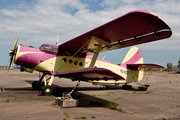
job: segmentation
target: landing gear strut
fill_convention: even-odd
[[[44,73],[40,78],[39,81],[35,81],[32,83],[32,87],[33,89],[42,91],[42,94],[47,95],[51,95],[53,92],[53,87],[51,86],[54,80],[54,76],[53,75],[49,78],[51,79],[47,79],[46,80],[45,75]],[[49,82],[47,85],[47,80],[49,80]],[[42,82],[42,81],[44,77],[44,82]]]

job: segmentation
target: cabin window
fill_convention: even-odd
[[[76,65],[79,63],[76,61],[73,63]]]
[[[65,58],[63,58],[63,62],[66,62],[68,60]]]
[[[54,51],[54,47],[49,47],[48,50],[53,51]]]
[[[41,49],[42,49],[44,45],[42,45],[38,48]]]
[[[58,52],[58,47],[54,45],[46,44],[44,44],[40,46],[39,49],[44,52],[51,54],[57,54]]]
[[[47,50],[48,46],[44,46],[43,49],[43,50]]]
[[[71,58],[69,61],[70,65],[72,62]]]
[[[83,66],[83,63],[81,62],[80,61],[79,66]]]

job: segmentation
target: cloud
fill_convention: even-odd
[[[173,34],[171,38],[169,39],[147,44],[141,45],[139,47],[144,50],[164,50],[179,51],[180,47],[178,47],[179,43],[180,32],[179,30],[180,26],[179,22],[180,18],[180,2],[177,0],[168,1],[166,0],[160,0],[156,1],[150,0],[142,1],[144,0],[110,0],[86,0],[88,1],[80,0],[32,0],[30,1],[25,0],[17,1],[13,3],[9,1],[10,2],[1,1],[4,7],[0,7],[0,47],[3,46],[12,47],[16,33],[18,35],[19,43],[23,44],[30,45],[37,47],[44,43],[55,44],[56,38],[60,32],[60,44],[75,37],[99,26],[107,22],[125,14],[133,10],[141,9],[151,11],[156,14],[172,28]]]

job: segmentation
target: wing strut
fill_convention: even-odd
[[[97,46],[96,50],[94,54],[90,64],[89,67],[89,68],[93,68],[95,64],[97,58],[101,49],[102,45],[106,44],[104,45],[110,45],[110,42],[108,42],[97,37],[93,36],[92,36],[90,40],[94,40],[98,42],[98,44],[94,44],[94,46]]]

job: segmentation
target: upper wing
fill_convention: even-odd
[[[59,53],[67,53],[67,52],[72,54],[78,53],[79,55],[83,55],[92,54],[96,48],[95,44],[97,44],[96,40],[90,39],[93,35],[94,36],[110,43],[110,45],[103,45],[101,51],[102,52],[104,51],[116,49],[130,46],[144,43],[162,39],[170,37],[172,33],[170,27],[155,15],[150,12],[146,11],[142,11],[138,10],[140,11],[134,11],[127,14],[105,24],[90,31],[70,40],[60,45],[59,46]]]
[[[105,79],[103,80],[108,79],[113,80],[115,79],[124,80],[124,78],[118,75],[107,69],[101,68],[90,68],[92,69],[88,69],[80,70],[72,71],[64,73],[60,73],[56,75],[59,75],[57,76],[64,77],[72,79],[81,80],[101,80]]]

